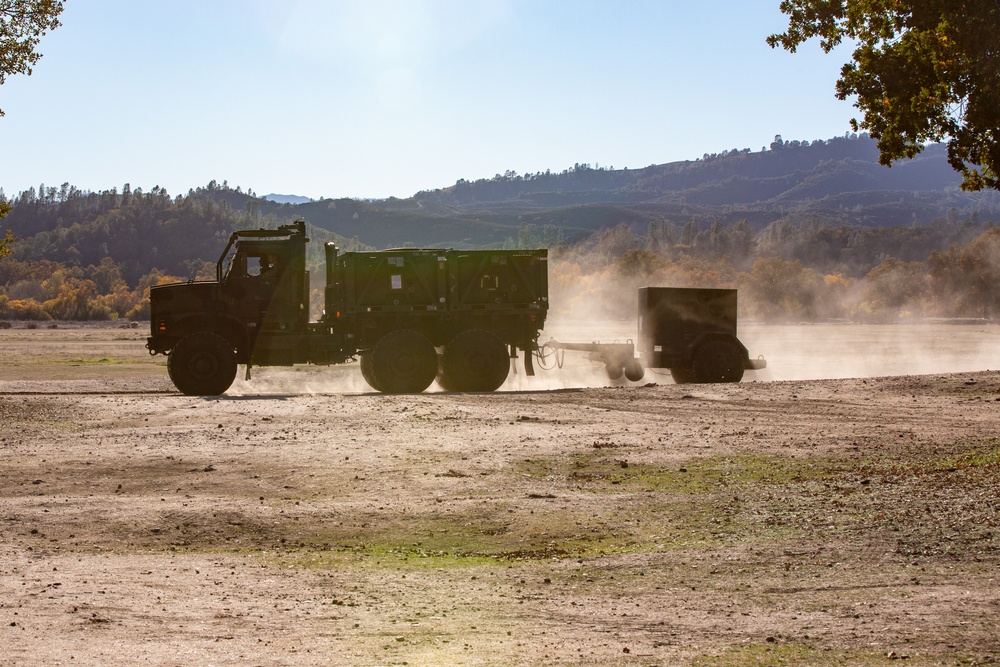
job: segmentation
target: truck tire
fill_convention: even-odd
[[[376,342],[371,352],[371,367],[375,383],[369,383],[383,393],[419,393],[426,389],[434,380],[437,372],[437,360],[435,348],[427,337],[415,330],[401,329],[386,334]]]
[[[688,384],[696,382],[692,369],[688,368],[669,368],[673,380],[675,384]]]
[[[382,391],[376,378],[375,377],[372,361],[372,356],[371,352],[359,353],[359,364],[362,375],[365,381],[376,391]]]
[[[449,381],[449,377],[445,375],[444,368],[444,357],[443,353],[438,353],[437,356],[438,366],[438,370],[436,378],[436,381],[442,389],[449,392],[457,390],[454,387]]]
[[[695,381],[699,383],[733,383],[738,382],[742,379],[744,371],[744,355],[739,346],[729,340],[710,340],[699,347],[696,351],[693,359],[692,370]]]
[[[232,345],[222,337],[210,332],[195,332],[184,337],[172,349],[167,360],[168,374],[175,386],[185,395],[206,396],[223,394],[231,385],[235,378],[237,370],[236,354]]]
[[[471,392],[491,392],[503,385],[510,371],[510,359],[506,346],[500,338],[491,332],[479,329],[470,329],[457,334],[445,347],[442,360],[441,375],[438,380],[440,385],[448,391]]]

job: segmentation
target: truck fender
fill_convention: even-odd
[[[201,331],[213,333],[223,338],[232,345],[237,352],[237,359],[239,363],[248,363],[251,353],[251,343],[248,330],[244,323],[234,317],[222,316],[192,316],[179,321],[175,325],[175,331],[178,336],[178,340],[192,333]]]

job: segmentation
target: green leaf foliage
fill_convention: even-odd
[[[41,57],[36,48],[40,39],[48,30],[53,30],[60,25],[58,18],[63,9],[63,0],[0,0],[0,84],[4,83],[7,76],[15,74],[30,75],[33,67]],[[0,116],[4,115],[0,108]]]
[[[788,31],[768,37],[768,44],[795,52],[798,46],[816,36],[826,53],[845,41],[855,46],[851,61],[843,66],[836,88],[838,99],[853,98],[855,106],[864,114],[862,121],[851,120],[852,128],[867,130],[878,142],[882,165],[918,154],[927,142],[947,141],[949,164],[963,175],[962,187],[967,190],[1000,189],[1000,62],[1000,3],[990,0],[783,0],[779,8],[789,17]]]

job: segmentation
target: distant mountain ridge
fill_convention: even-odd
[[[314,266],[322,263],[322,242],[333,241],[343,250],[412,246],[466,248],[555,246],[602,239],[609,232],[621,239],[660,239],[687,248],[704,233],[714,238],[733,229],[736,236],[777,241],[788,238],[791,229],[832,230],[828,237],[845,239],[857,270],[885,254],[900,256],[895,233],[882,234],[877,251],[869,236],[848,230],[883,229],[929,232],[904,256],[923,260],[930,251],[947,249],[947,243],[968,241],[968,234],[1000,223],[1000,191],[969,193],[959,189],[960,176],[948,165],[944,145],[932,145],[916,157],[889,168],[879,165],[876,142],[864,135],[809,142],[784,142],[780,138],[760,152],[733,150],[695,160],[614,170],[579,164],[560,173],[505,174],[418,193],[411,197],[379,200],[319,199],[273,193],[264,197],[214,181],[177,198],[160,189],[83,192],[71,186],[31,188],[12,199],[14,209],[2,224],[15,235],[14,259],[55,261],[74,266],[97,265],[107,256],[120,265],[130,284],[154,267],[187,276],[198,272],[204,262],[213,266],[232,229],[277,226],[300,218],[309,223]]]
[[[277,203],[284,204],[291,204],[295,205],[309,202],[312,200],[308,197],[296,195],[290,195],[271,193],[262,197],[263,199]]]
[[[948,215],[966,217],[974,213],[982,219],[1000,219],[1000,197],[997,192],[969,193],[959,189],[960,177],[947,162],[945,146],[933,144],[912,160],[901,161],[890,168],[879,165],[877,143],[866,135],[851,135],[823,141],[785,142],[778,136],[767,151],[733,150],[695,160],[653,165],[644,168],[611,170],[580,164],[564,171],[520,175],[513,172],[418,193],[409,198],[377,200],[326,199],[296,203],[260,202],[261,210],[277,215],[302,217],[316,226],[375,247],[408,245],[468,247],[497,245],[517,236],[522,228],[546,229],[568,241],[579,240],[601,230],[623,224],[642,235],[651,222],[675,225],[748,222],[758,231],[780,220],[796,225],[805,221],[833,226],[882,227],[928,223]]]

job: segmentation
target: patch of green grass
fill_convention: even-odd
[[[953,453],[945,454],[927,455],[902,459],[890,456],[867,457],[856,466],[857,471],[865,475],[878,478],[886,482],[898,483],[912,481],[924,476],[933,476],[945,473],[964,473],[967,477],[977,478],[985,476],[993,476],[1000,471],[1000,439],[993,438],[971,443],[961,443],[949,447]]]
[[[944,459],[939,467],[946,470],[1000,466],[1000,439],[990,439],[972,451]]]
[[[593,533],[578,527],[580,517],[559,511],[554,514],[500,525],[492,517],[464,515],[452,517],[411,516],[403,520],[372,517],[358,524],[332,528],[326,525],[298,521],[275,525],[236,513],[197,524],[178,524],[179,519],[159,522],[164,528],[154,537],[146,536],[145,548],[167,548],[185,551],[251,552],[257,550],[292,566],[325,568],[346,565],[389,567],[407,566],[432,568],[471,567],[490,564],[545,561],[576,557],[589,557],[635,549],[643,546],[636,536],[619,533],[613,536],[604,531]],[[135,529],[125,526],[123,532]]]
[[[517,472],[530,477],[541,478],[562,477],[582,489],[598,492],[637,491],[686,494],[711,494],[732,486],[759,485],[779,485],[828,479],[846,467],[844,461],[827,458],[802,458],[747,454],[732,456],[716,456],[690,460],[681,465],[667,467],[612,458],[599,451],[575,454],[567,460],[524,460],[517,467]]]
[[[334,524],[297,512],[292,520],[264,521],[243,507],[196,520],[182,514],[161,519],[162,532],[139,541],[149,548],[178,547],[184,550],[271,550],[294,567],[332,568],[336,566],[458,568],[744,545],[759,545],[839,535],[851,540],[859,531],[898,525],[921,525],[927,504],[908,501],[922,489],[952,488],[956,474],[979,489],[1000,456],[996,440],[973,447],[949,448],[909,464],[887,455],[868,459],[742,455],[699,458],[663,465],[617,459],[606,451],[586,451],[560,458],[523,460],[513,473],[545,481],[543,494],[522,494],[470,504],[443,505],[404,515],[380,508],[353,514]],[[220,492],[219,481],[201,474],[201,467],[184,464],[153,471],[134,470],[122,492],[137,493],[157,485],[198,487],[199,492]],[[936,527],[909,536],[908,549],[939,549]],[[947,514],[953,503],[934,507],[935,518],[959,525],[969,513]],[[925,474],[923,470],[948,470],[950,465],[988,472],[975,475],[945,472]],[[119,477],[100,477],[105,489]],[[135,529],[123,526],[124,535]]]
[[[377,522],[365,529],[323,536],[331,544],[338,545],[341,552],[391,561],[406,561],[413,565],[432,567],[461,567],[492,563],[526,562],[588,556],[619,551],[627,544],[637,542],[633,536],[619,534],[612,537],[605,531],[591,531],[581,524],[584,518],[562,509],[551,513],[531,515],[507,522],[499,522],[491,517],[466,515],[453,517],[411,517],[408,521],[391,523]]]
[[[101,365],[115,365],[131,363],[127,361],[109,358],[103,358],[97,359],[89,358],[87,359],[70,359],[63,362],[73,365],[88,365],[92,364]]]

